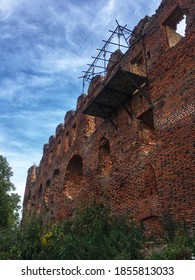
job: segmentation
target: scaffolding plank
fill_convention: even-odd
[[[132,96],[136,89],[139,89],[147,80],[147,78],[136,74],[126,70],[118,69],[118,71],[114,74],[112,78],[107,81],[106,82],[103,87],[92,101],[88,104],[83,113],[103,118],[108,118],[117,108],[121,106],[121,104],[127,102]]]
[[[109,86],[114,89],[122,92],[125,94],[131,95],[132,93],[146,82],[147,78],[136,74],[129,71],[119,69],[116,74],[112,77],[110,81],[108,81],[108,86]]]

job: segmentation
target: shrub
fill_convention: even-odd
[[[143,257],[140,252],[140,248],[142,247],[142,234],[139,228],[136,228],[134,224],[128,221],[128,217],[122,216],[110,215],[109,210],[99,205],[95,205],[92,207],[87,207],[84,211],[77,213],[73,219],[62,223],[60,225],[56,225],[42,236],[42,242],[43,248],[40,257],[44,259],[139,259]]]
[[[195,237],[192,233],[190,234],[189,230],[186,228],[185,223],[182,224],[178,222],[168,213],[167,212],[164,216],[164,226],[165,228],[164,237],[161,241],[159,245],[161,248],[159,253],[155,253],[152,255],[152,259],[178,260],[188,260],[192,259],[192,256],[195,255]]]
[[[36,259],[40,252],[41,248],[40,235],[41,237],[41,225],[39,219],[35,217],[33,217],[20,226],[18,227],[12,228],[5,230],[1,230],[0,233],[0,259],[16,259],[27,260]]]
[[[36,217],[26,220],[18,227],[4,230],[0,230],[0,259],[25,259],[68,260],[94,260],[103,259],[107,260],[112,259],[120,260],[147,259],[191,259],[193,254],[195,257],[195,240],[193,235],[184,227],[177,223],[170,217],[165,222],[165,234],[163,238],[157,238],[152,241],[144,236],[143,232],[139,226],[131,221],[129,214],[123,215],[117,215],[111,214],[109,209],[98,205],[93,205],[75,213],[74,217],[58,224],[54,224],[46,229],[42,227],[40,219]]]

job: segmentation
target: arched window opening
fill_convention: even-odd
[[[70,138],[69,131],[67,131],[64,137],[64,151],[66,152],[70,146]]]
[[[49,187],[51,185],[51,181],[48,179],[46,183],[46,187]]]
[[[82,158],[78,155],[74,155],[76,156],[73,156],[69,162],[69,163],[66,170],[66,178],[68,179],[77,180],[77,177],[79,177],[83,175],[83,165]]]
[[[67,198],[71,200],[72,200],[77,197],[83,185],[83,164],[82,157],[78,155],[76,155],[72,157],[68,164],[65,175],[65,188],[64,193]]]
[[[75,122],[74,125],[72,127],[72,142],[73,144],[76,140],[77,134],[77,126]]]
[[[157,195],[157,188],[156,183],[155,172],[152,166],[151,165],[147,165],[149,166],[146,166],[145,171],[145,187],[143,196],[144,198],[148,197],[152,195]]]
[[[53,177],[59,176],[60,172],[60,170],[59,169],[55,169],[53,173]]]
[[[37,196],[33,195],[32,200],[32,205],[35,205],[36,203],[36,197]]]
[[[57,156],[60,155],[61,149],[61,140],[59,140],[57,144],[57,148],[56,153]]]
[[[141,74],[145,74],[145,69],[144,56],[143,51],[140,51],[131,61],[131,66],[130,64],[131,69],[135,71],[136,73]]]
[[[52,164],[51,163],[52,156],[53,150],[51,150],[48,156],[48,165]]]
[[[132,64],[142,65],[144,61],[143,56],[143,52],[142,51],[138,53],[131,61]]]
[[[99,153],[99,160],[98,169],[100,174],[104,176],[108,176],[112,167],[112,162],[110,152],[110,148],[109,141],[105,138],[103,137],[100,142]]]
[[[41,183],[39,189],[39,195],[41,195],[43,191],[43,187]]]
[[[147,51],[147,59],[149,60],[151,58],[151,54],[150,51]]]
[[[32,199],[31,198],[31,191],[30,189],[28,196],[28,200]]]
[[[183,12],[181,8],[178,6],[170,15],[166,20],[164,23],[165,28],[169,46],[170,48],[175,46],[185,35],[186,25],[186,16]]]

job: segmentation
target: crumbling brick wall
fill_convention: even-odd
[[[32,166],[29,170],[24,199],[24,214],[29,216],[39,212],[45,222],[53,220],[58,221],[70,217],[76,208],[94,201],[109,205],[113,211],[122,212],[129,210],[136,219],[142,220],[148,230],[151,228],[162,229],[163,216],[168,212],[180,221],[184,221],[190,228],[195,229],[195,193],[194,176],[195,170],[193,166],[194,156],[194,130],[195,116],[194,93],[195,87],[194,74],[194,11],[194,1],[188,0],[163,0],[155,15],[151,17],[146,17],[139,22],[134,31],[139,34],[145,34],[144,44],[135,44],[122,58],[120,53],[120,68],[147,77],[148,81],[141,90],[136,91],[125,105],[126,109],[120,105],[113,119],[117,124],[117,128],[107,119],[102,119],[82,113],[86,107],[101,90],[101,85],[95,82],[104,78],[99,76],[93,79],[89,88],[88,95],[81,95],[78,99],[76,111],[67,112],[64,122],[57,127],[55,136],[51,136],[48,144],[44,145],[43,154],[39,167]],[[186,33],[184,37],[177,34],[176,29],[177,23],[186,15]],[[116,66],[111,63],[107,72],[114,76]],[[132,35],[129,42],[133,43],[135,39]],[[116,62],[119,57],[119,52],[116,52]]]

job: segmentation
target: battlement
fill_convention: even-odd
[[[135,219],[142,220],[147,230],[152,231],[158,228],[162,228],[163,215],[167,211],[181,221],[185,220],[186,224],[193,229],[195,228],[195,211],[194,200],[195,194],[193,170],[191,164],[193,156],[192,151],[193,147],[192,130],[194,123],[193,114],[195,110],[193,97],[194,93],[194,59],[193,55],[194,37],[194,6],[192,0],[163,0],[156,12],[151,18],[147,16],[138,23],[126,41],[128,47],[119,45],[108,57],[101,58],[102,51],[105,55],[105,48],[100,49],[100,54],[91,65],[83,77],[85,81],[89,81],[88,94],[83,94],[78,97],[76,109],[67,112],[63,122],[56,127],[55,135],[50,137],[47,144],[43,145],[43,155],[38,167],[33,166],[29,169],[24,199],[24,215],[40,214],[44,223],[51,220],[59,221],[71,217],[75,209],[95,201],[104,205],[109,205],[112,211],[121,212],[130,210]],[[181,35],[176,27],[183,18],[187,20],[185,34]],[[103,61],[106,58],[106,65],[102,72],[91,71],[99,61]],[[122,27],[118,25],[113,36],[121,32]],[[111,43],[112,36],[106,43]]]

